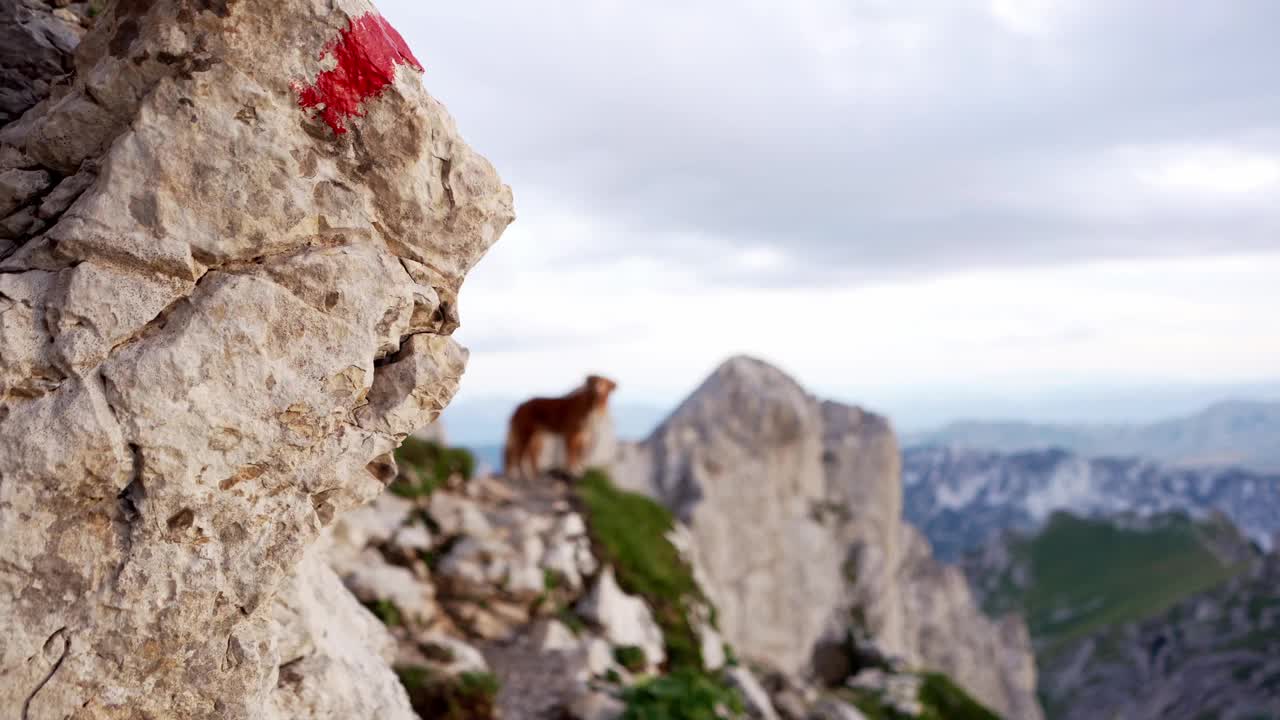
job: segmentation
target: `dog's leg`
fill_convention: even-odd
[[[525,475],[525,479],[531,481],[535,479],[539,476],[539,471],[538,464],[540,460],[543,443],[542,433],[534,431],[529,438],[524,447],[524,451],[521,460],[521,466]]]
[[[520,435],[513,425],[509,430],[504,448],[503,465],[503,475],[508,479],[518,479],[523,471],[519,464],[524,444],[521,440]]]
[[[583,472],[584,453],[586,445],[587,434],[583,429],[569,435],[566,440],[566,451],[567,469],[570,474],[579,478]]]

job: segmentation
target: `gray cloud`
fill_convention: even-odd
[[[396,0],[382,3],[427,65],[427,86],[453,110],[470,141],[492,159],[515,189],[522,216],[538,218],[523,196],[590,217],[615,230],[577,258],[584,263],[621,254],[648,254],[699,268],[717,281],[786,284],[1007,264],[1273,250],[1280,246],[1280,203],[1263,203],[1255,194],[1163,190],[1144,179],[1168,157],[1208,147],[1280,161],[1280,86],[1272,76],[1280,63],[1280,2],[1175,3],[1158,0],[1031,1],[1052,8],[1041,32],[1010,28],[978,0],[774,0],[515,2],[486,0],[449,4]],[[780,270],[726,267],[725,248],[769,249],[789,260]]]

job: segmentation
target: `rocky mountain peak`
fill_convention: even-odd
[[[689,396],[655,432],[654,436],[663,434],[665,428],[679,426],[685,433],[718,434],[745,440],[785,443],[802,435],[811,427],[816,403],[796,381],[777,368],[757,358],[741,355],[726,360]]]
[[[945,670],[986,703],[1011,717],[1038,718],[1034,664],[1025,628],[1018,634],[1014,619],[998,625],[980,614],[960,571],[935,562],[921,533],[902,522],[902,487],[897,439],[885,417],[835,402],[819,402],[783,371],[754,358],[734,357],[719,367],[645,442],[623,454],[616,471],[620,481],[663,502],[689,525],[695,557],[719,612],[721,631],[742,656],[769,662],[791,673],[813,667],[854,626],[881,649],[911,665]]]

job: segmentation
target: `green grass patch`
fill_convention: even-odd
[[[913,720],[898,712],[883,702],[879,695],[871,692],[859,689],[842,689],[835,693],[836,697],[854,706],[869,720]]]
[[[725,667],[736,667],[740,665],[740,662],[733,647],[728,643],[723,643],[722,645],[725,662]]]
[[[705,600],[689,567],[665,536],[673,528],[674,520],[666,509],[648,497],[617,489],[603,472],[594,469],[588,471],[576,487],[576,497],[582,509],[597,556],[614,567],[619,585],[626,592],[643,597],[653,610],[666,642],[667,664],[670,669],[701,670],[703,666],[699,642],[689,620],[689,608]]]
[[[637,673],[643,671],[647,665],[647,659],[643,649],[637,646],[628,645],[615,648],[613,653],[615,661],[622,667],[632,673]]]
[[[719,709],[723,708],[734,714],[743,713],[743,702],[736,692],[717,678],[697,671],[682,669],[626,689],[622,697],[626,708],[622,720],[720,720]]]
[[[435,443],[408,437],[394,453],[399,472],[389,487],[390,491],[402,497],[415,498],[428,496],[437,489],[445,485],[452,476],[457,475],[468,481],[474,474],[476,463],[474,455],[466,448],[448,448]]]
[[[874,691],[858,688],[844,688],[835,692],[836,697],[854,706],[870,720],[1002,720],[999,716],[980,704],[942,673],[924,673],[919,675],[921,682],[918,694],[921,710],[920,715],[907,715],[888,703],[882,695]]]
[[[403,617],[401,612],[398,608],[392,601],[384,599],[379,599],[372,602],[361,603],[369,610],[387,627],[395,627],[403,624]]]
[[[937,673],[927,673],[922,676],[922,684],[918,696],[924,708],[920,720],[1001,720],[998,716],[974,700],[964,691],[956,685],[945,675]]]
[[[499,689],[498,679],[490,673],[463,673],[457,676],[446,676],[435,673],[427,667],[415,666],[396,666],[396,673],[409,696],[412,707],[422,718],[438,718],[442,720],[495,720],[497,711],[496,700]]]
[[[581,636],[583,632],[587,629],[584,621],[570,606],[564,606],[556,614],[557,619],[562,623],[576,636]]]
[[[544,586],[547,591],[553,591],[559,588],[562,584],[562,577],[559,572],[549,569],[543,569]]]
[[[1033,580],[1022,595],[1000,598],[988,604],[988,611],[1017,607],[1025,613],[1031,634],[1049,654],[1067,642],[1117,624],[1141,620],[1166,611],[1182,599],[1215,586],[1232,577],[1240,569],[1226,566],[1210,551],[1198,525],[1184,515],[1158,519],[1150,529],[1127,529],[1105,520],[1085,519],[1057,512],[1041,533],[1015,546],[1012,551],[1029,562]]]

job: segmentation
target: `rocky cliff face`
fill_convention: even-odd
[[[1067,720],[1089,720],[1102,717],[1122,717],[1134,720],[1196,720],[1209,717],[1227,720],[1272,717],[1280,706],[1280,601],[1275,590],[1280,584],[1280,558],[1273,555],[1255,563],[1250,570],[1214,590],[1183,601],[1156,617],[1112,628],[1075,641],[1045,660],[1043,692],[1051,717]]]
[[[831,527],[837,545],[848,548],[844,575],[850,595],[845,602],[857,609],[865,629],[883,646],[901,654],[914,645],[908,641],[907,607],[902,601],[900,575],[907,542],[917,541],[902,520],[902,490],[900,482],[900,456],[896,438],[886,419],[854,407],[825,401],[822,406],[824,490],[825,497],[822,507],[840,521]]]
[[[55,84],[69,78],[73,68],[73,54],[88,26],[93,23],[88,2],[73,3],[50,0],[0,0],[0,126],[6,125],[48,95]]]
[[[885,657],[864,657],[833,683],[805,672],[779,672],[775,665],[739,658],[715,630],[717,613],[704,594],[706,575],[695,565],[695,536],[650,498],[619,490],[598,470],[570,483],[549,475],[532,480],[468,475],[465,461],[452,470],[441,459],[461,455],[414,439],[397,451],[401,463],[390,493],[337,519],[325,534],[323,555],[352,593],[384,621],[393,639],[392,661],[421,717],[616,720],[621,716],[662,718],[743,717],[770,720],[861,720],[865,717],[926,718],[989,718],[993,717],[942,676],[914,672]],[[367,659],[374,650],[346,647],[344,632],[323,648],[343,648]],[[338,672],[361,662],[337,656],[322,662]],[[382,648],[386,633],[373,632],[374,648]],[[288,664],[280,677],[293,678],[293,664]]]
[[[719,368],[645,443],[644,450],[651,454],[650,476],[636,479],[631,471],[619,470],[620,482],[654,494],[692,529],[699,563],[705,570],[725,635],[747,656],[773,659],[786,670],[798,670],[842,604],[844,549],[817,517],[824,495],[821,416],[818,403],[780,370],[739,357]]]
[[[73,77],[36,82],[5,98],[5,113],[38,103],[0,130],[0,552],[0,616],[8,630],[0,643],[0,705],[28,718],[219,717],[410,717],[408,702],[374,649],[352,649],[367,637],[328,570],[305,558],[309,544],[344,510],[374,498],[388,478],[386,456],[406,434],[432,420],[455,390],[467,353],[448,337],[457,324],[456,295],[463,277],[512,219],[511,196],[488,164],[463,143],[444,109],[422,89],[421,67],[395,31],[364,1],[121,2],[108,6],[75,52]],[[52,74],[60,61],[49,55],[28,58]],[[66,37],[44,35],[62,54]]]
[[[1269,659],[1275,652],[1279,615],[1275,600],[1276,567],[1222,515],[1194,521],[1183,514],[1086,519],[1059,513],[1036,535],[1010,533],[965,558],[964,569],[987,610],[1023,612],[1038,653],[1040,689],[1049,717],[1079,718],[1262,717],[1280,695],[1280,667]]]
[[[643,443],[623,450],[616,472],[620,483],[658,498],[689,524],[698,564],[704,569],[725,636],[745,657],[772,662],[792,673],[822,660],[822,649],[853,627],[868,634],[879,650],[914,666],[944,671],[989,706],[1010,718],[1040,718],[1035,692],[1035,670],[1028,636],[1019,620],[991,622],[976,607],[961,571],[936,563],[923,536],[902,521],[902,494],[896,439],[884,418],[835,403],[820,403],[778,369],[745,357],[726,362]]]

